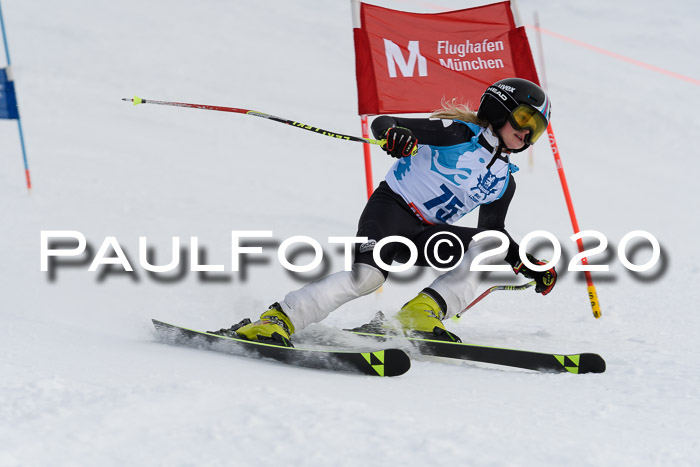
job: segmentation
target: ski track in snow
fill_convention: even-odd
[[[700,258],[697,252],[700,159],[687,139],[698,132],[697,87],[544,35],[543,39],[554,126],[581,228],[604,232],[611,244],[598,261],[611,264],[610,273],[594,273],[604,317],[592,318],[584,284],[574,273],[561,273],[557,287],[548,298],[529,292],[496,292],[448,327],[470,343],[560,353],[597,352],[607,360],[607,372],[597,375],[546,374],[421,357],[403,377],[383,379],[292,368],[280,364],[160,344],[154,340],[150,317],[200,329],[216,329],[256,315],[301,283],[276,264],[274,245],[242,277],[229,272],[231,230],[273,230],[275,240],[305,234],[325,243],[326,237],[352,235],[365,200],[361,147],[248,116],[143,105],[135,108],[119,99],[130,96],[250,108],[348,134],[361,134],[356,102],[350,2],[238,2],[169,0],[104,2],[3,1],[5,18],[34,188],[26,195],[15,124],[0,123],[0,204],[2,251],[0,276],[0,466],[59,465],[297,465],[301,466],[458,465],[498,466],[543,465],[697,465],[700,461],[700,362],[695,292],[700,281]],[[519,0],[525,24],[537,11],[543,28],[691,77],[699,77],[697,25],[700,8],[689,0],[660,5],[654,2],[555,2]],[[508,227],[515,239],[537,229],[553,232],[563,243],[565,266],[574,253],[570,224],[550,151],[543,144],[530,164],[527,153],[516,155],[518,192],[509,212]],[[41,230],[78,230],[96,252],[105,236],[116,236],[136,270],[135,274],[88,272],[89,260],[58,268],[53,278],[38,269]],[[380,309],[391,314],[431,280],[430,272],[411,282],[388,281],[382,292],[348,304],[298,335],[300,340],[326,335],[359,344],[335,330],[365,323]],[[206,254],[201,263],[226,265],[226,272],[203,277],[191,271],[168,282],[148,275],[138,263],[138,236],[147,236],[160,265],[169,261],[171,237],[180,236],[187,251],[194,235]],[[626,271],[617,258],[617,247],[624,234],[639,229],[653,233],[663,246],[662,271],[640,276]],[[381,6],[427,12],[473,6],[454,0],[431,3],[396,0]],[[392,160],[373,148],[374,182],[381,180]],[[330,253],[330,271],[342,268],[342,257]],[[649,258],[648,248],[632,254],[638,264]],[[529,30],[533,52],[537,55],[536,36]]]

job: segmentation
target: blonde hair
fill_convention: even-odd
[[[443,99],[441,103],[443,108],[433,112],[430,118],[435,118],[457,120],[475,124],[485,128],[489,126],[488,122],[477,117],[477,112],[471,109],[468,105],[462,104],[458,104],[455,99],[448,101]]]

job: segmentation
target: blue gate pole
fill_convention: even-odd
[[[26,181],[28,190],[31,190],[31,181],[27,158],[21,122],[21,119],[19,115],[19,108],[18,113],[17,119],[20,139],[24,165],[25,171]],[[2,9],[0,5],[0,28],[2,29],[2,33],[8,69],[12,68],[11,67],[11,63],[8,44],[5,29],[4,20],[2,14]]]

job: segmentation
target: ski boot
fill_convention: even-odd
[[[445,313],[435,299],[425,292],[421,292],[414,298],[405,304],[399,312],[394,317],[395,322],[400,326],[401,331],[409,337],[417,337],[425,339],[441,340],[455,342],[461,342],[460,338],[447,330],[441,320],[445,318]]]
[[[374,318],[368,323],[350,330],[361,334],[398,335],[402,334],[412,337],[435,340],[442,340],[452,342],[461,342],[461,338],[446,330],[442,320],[445,315],[438,303],[427,293],[422,292],[416,297],[404,305],[400,311],[391,319],[387,319],[381,311],[377,312]]]
[[[288,347],[293,347],[289,336],[294,333],[294,327],[289,318],[282,310],[279,304],[275,303],[266,311],[261,315],[259,321],[253,322],[247,318],[229,328],[211,333],[229,337],[261,342],[276,345]]]

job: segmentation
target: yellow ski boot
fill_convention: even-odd
[[[294,327],[289,318],[281,309],[280,305],[276,303],[261,315],[259,321],[253,322],[247,318],[228,329],[223,329],[215,333],[232,337],[289,347],[293,347],[290,337],[294,332]]]
[[[400,311],[394,317],[395,321],[400,325],[402,331],[409,336],[422,338],[457,342],[461,342],[461,339],[447,330],[442,322],[445,316],[445,313],[435,299],[426,293],[422,292],[414,298],[404,305]]]

